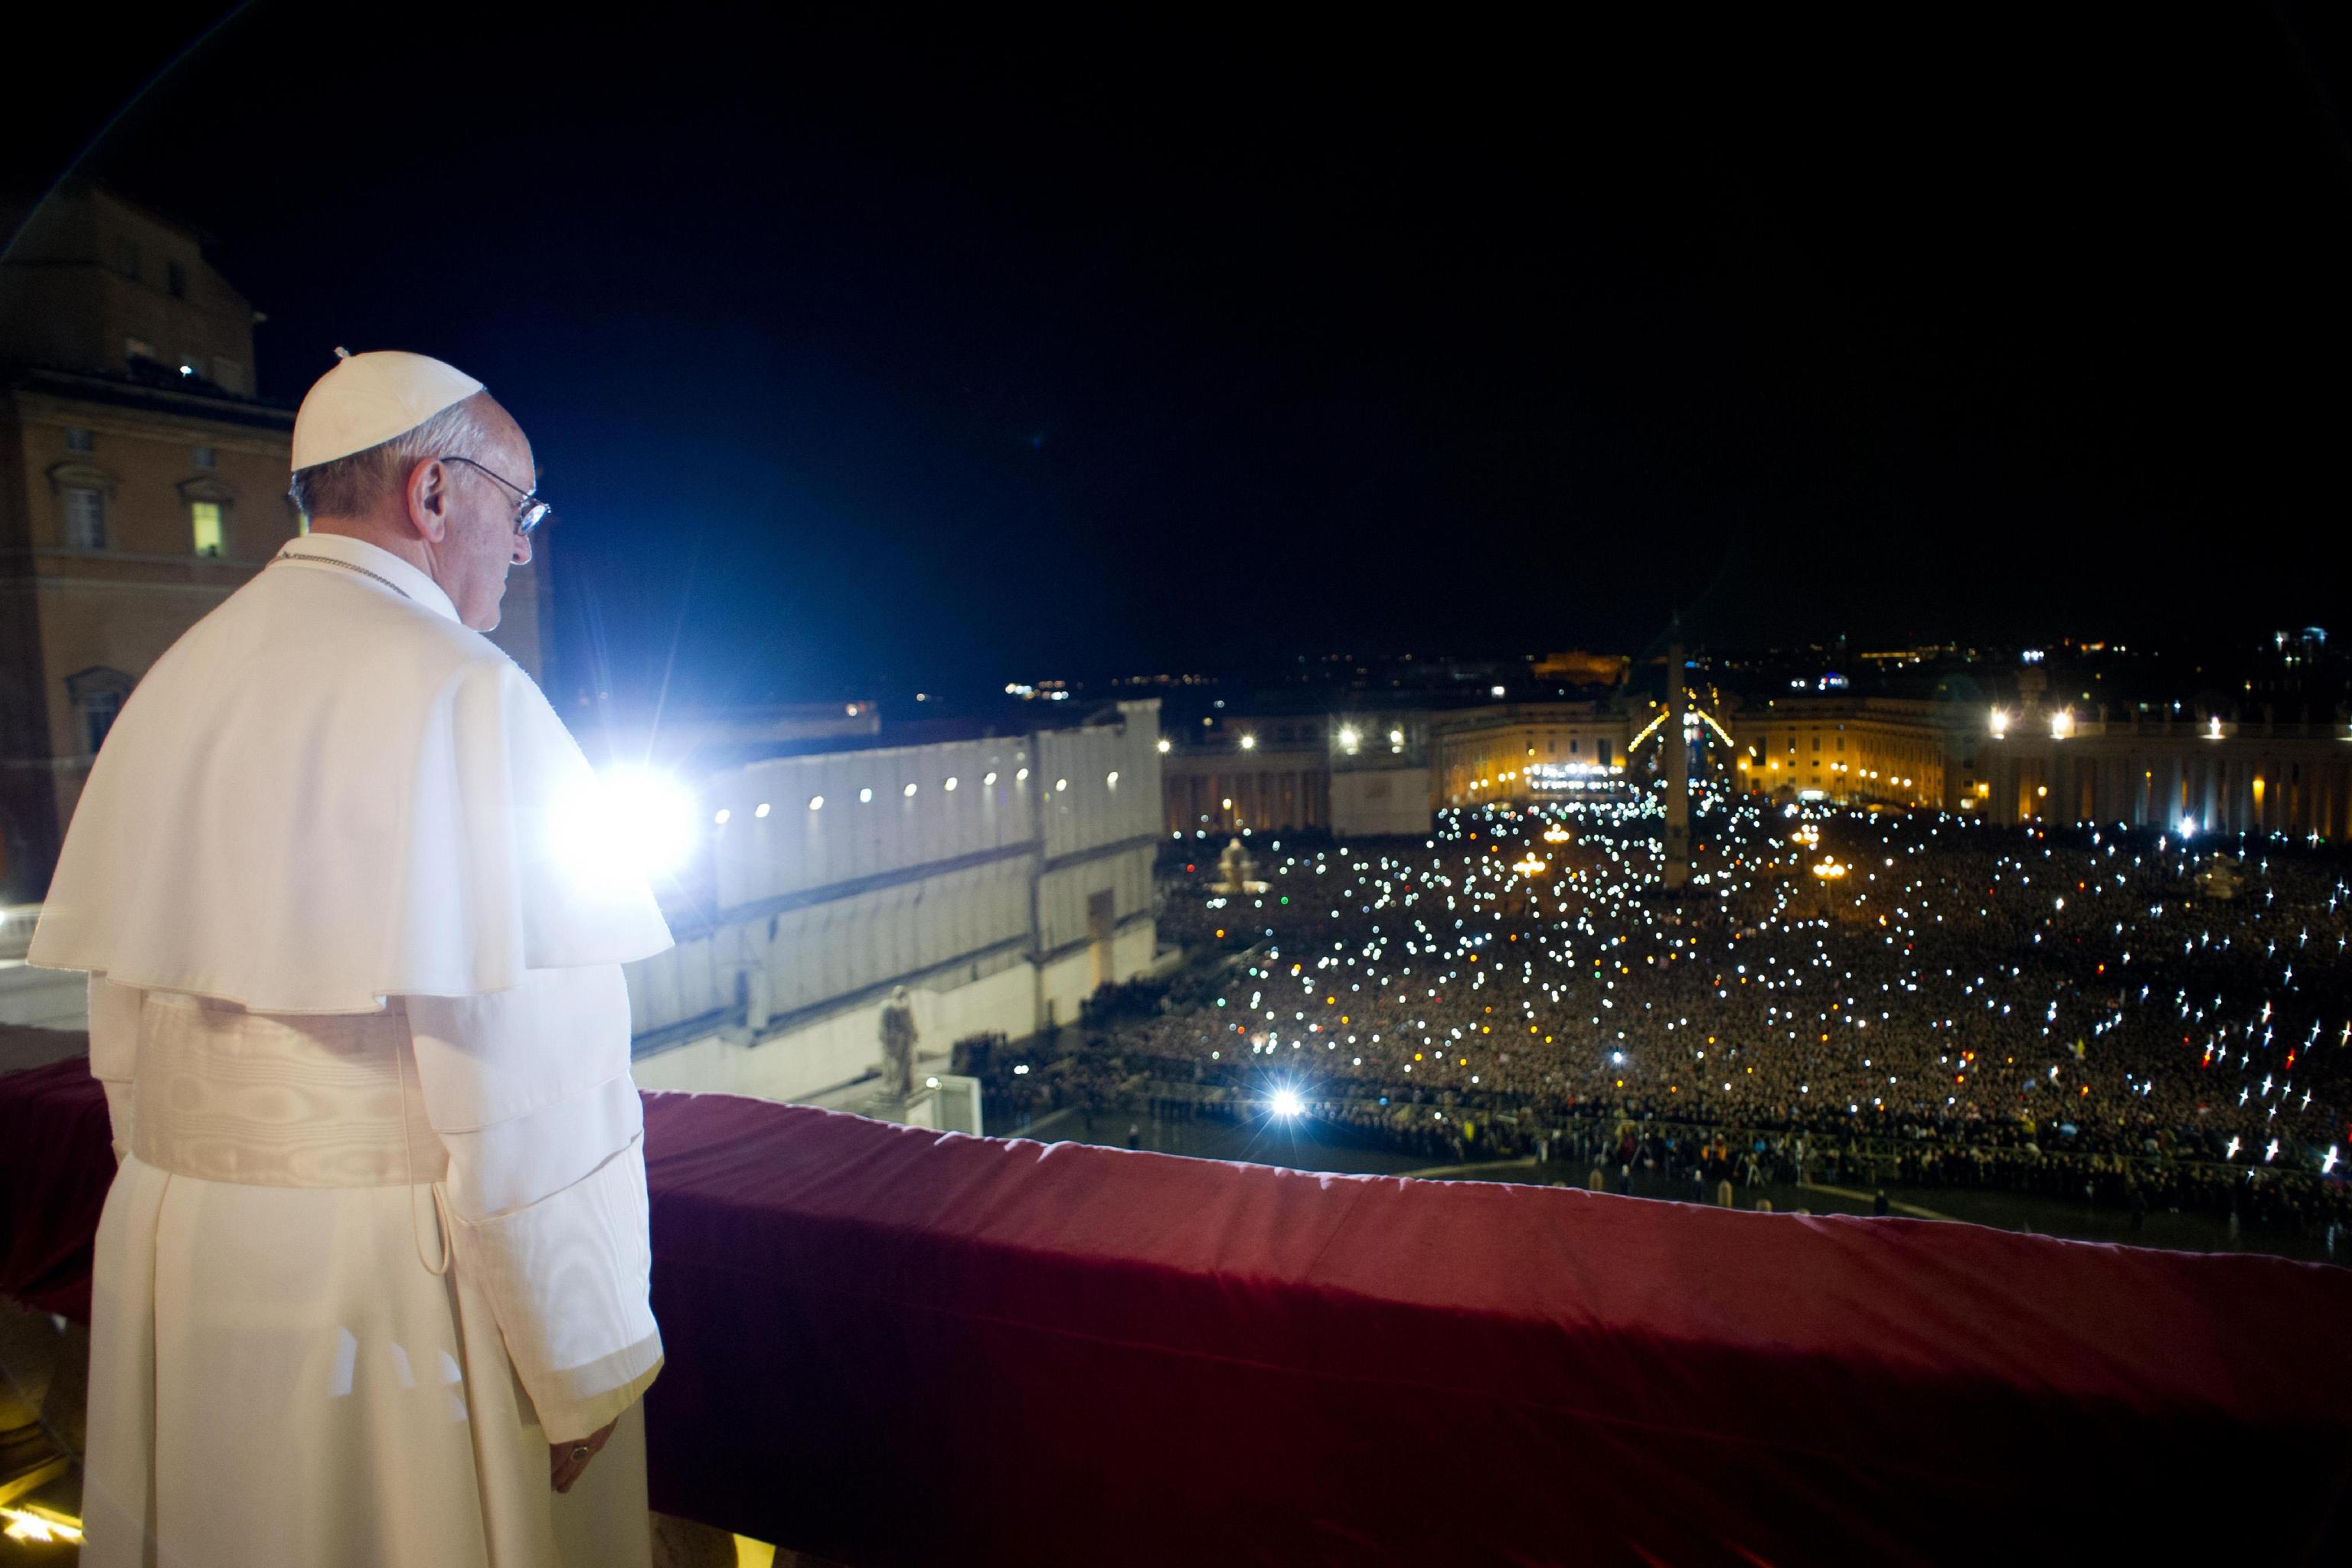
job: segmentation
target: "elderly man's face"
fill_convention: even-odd
[[[486,633],[499,626],[509,570],[532,558],[528,536],[518,533],[514,523],[520,498],[491,477],[467,465],[449,465],[454,492],[450,535],[443,549],[436,576],[467,627]],[[464,454],[526,491],[537,485],[530,446],[520,427],[503,409],[490,404],[493,437],[485,451]]]

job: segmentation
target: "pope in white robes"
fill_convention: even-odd
[[[595,777],[533,682],[489,641],[509,565],[530,560],[529,529],[543,517],[528,440],[477,381],[423,355],[346,356],[305,398],[293,436],[294,491],[312,527],[160,658],[121,710],[79,801],[29,955],[35,963],[89,971],[91,1069],[106,1087],[120,1166],[97,1237],[84,1508],[89,1567],[646,1563],[649,1556],[640,1396],[659,1371],[662,1343],[648,1305],[647,1208],[623,963],[665,949],[671,939],[644,879],[611,863]]]

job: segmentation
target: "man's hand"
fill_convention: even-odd
[[[617,1418],[586,1437],[573,1442],[550,1445],[551,1488],[557,1493],[568,1493],[590,1461],[610,1438],[617,1423]]]

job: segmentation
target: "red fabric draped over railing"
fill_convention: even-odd
[[[729,1096],[646,1096],[656,1310],[670,1359],[647,1404],[655,1507],[856,1563],[1769,1563],[2180,1560],[2209,1551],[2261,1562],[2352,1562],[2352,1271],[2259,1257],[2208,1257],[2063,1242],[1937,1222],[1746,1214],[1548,1188],[1333,1176],[1071,1145],[948,1136]],[[0,1173],[9,1221],[0,1289],[70,1305],[70,1258],[83,1266],[109,1159],[98,1092],[70,1064],[0,1081]]]

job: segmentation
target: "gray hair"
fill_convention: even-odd
[[[492,429],[483,412],[483,395],[478,392],[380,445],[293,472],[289,497],[304,517],[359,517],[371,511],[403,483],[417,463],[449,456],[472,456],[488,444]]]

